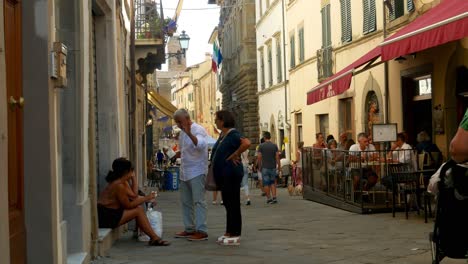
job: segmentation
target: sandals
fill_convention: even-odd
[[[239,246],[240,244],[240,237],[238,236],[236,237],[224,237],[224,239],[218,242],[219,245],[230,246]]]
[[[158,240],[150,240],[148,243],[149,246],[169,246],[171,243],[167,241],[160,239]]]

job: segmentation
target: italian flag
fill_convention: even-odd
[[[213,42],[212,62],[212,68],[213,72],[217,72],[218,68],[221,63],[223,58],[218,46],[216,42],[217,41]]]

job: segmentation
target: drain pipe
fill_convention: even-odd
[[[285,101],[284,116],[284,120],[285,135],[288,139],[288,143],[286,144],[285,142],[285,149],[286,159],[291,159],[291,150],[290,145],[291,140],[290,137],[291,125],[288,121],[288,91],[287,86],[289,81],[288,81],[286,73],[287,73],[286,66],[286,41],[285,34],[286,36],[285,19],[285,4],[284,0],[282,0],[282,20],[283,32],[282,36],[283,40],[283,64],[284,86],[284,97]]]

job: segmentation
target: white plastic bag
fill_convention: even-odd
[[[152,228],[157,235],[158,237],[162,238],[163,229],[162,218],[162,213],[158,211],[153,210],[152,208],[148,208],[146,214]],[[138,239],[140,241],[148,241],[151,239],[146,235],[140,235]]]

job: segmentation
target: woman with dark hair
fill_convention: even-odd
[[[216,184],[220,188],[224,205],[226,209],[226,217],[227,221],[225,234],[219,237],[217,241],[220,245],[239,245],[242,225],[242,221],[240,203],[240,186],[243,176],[243,166],[241,162],[241,154],[250,147],[250,141],[242,136],[238,131],[234,129],[235,123],[233,114],[231,112],[222,110],[215,113],[215,123],[218,129],[222,131],[219,138],[213,147],[211,160]]]
[[[140,205],[155,199],[156,193],[154,192],[146,196],[138,196],[133,189],[137,189],[133,166],[131,162],[125,158],[119,158],[113,161],[112,170],[108,174],[106,178],[108,184],[99,196],[98,202],[98,219],[100,228],[115,228],[128,222],[136,218],[137,225],[144,233],[150,237],[149,246],[168,246],[170,243],[159,238],[152,228],[146,215],[144,209]],[[128,183],[132,179],[132,185]]]

